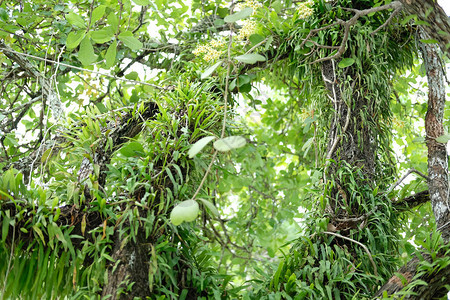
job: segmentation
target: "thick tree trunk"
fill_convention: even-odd
[[[436,222],[437,229],[441,231],[442,236],[445,242],[449,242],[450,236],[450,219],[449,196],[448,171],[448,158],[445,144],[437,142],[436,138],[444,134],[443,121],[445,102],[445,87],[443,69],[436,46],[432,44],[426,44],[422,43],[421,46],[422,55],[426,69],[429,90],[428,95],[428,108],[425,120],[425,126],[427,139],[428,155],[428,178],[429,194]],[[445,285],[450,282],[450,265],[435,273],[429,274],[426,272],[414,279],[417,283],[418,279],[426,282],[426,285],[417,285],[413,288],[414,296],[406,296],[406,299],[438,299],[446,295],[447,291]],[[393,294],[403,289],[406,285],[411,283],[413,278],[418,274],[419,263],[422,261],[415,257],[407,263],[408,264],[397,271],[407,281],[403,283],[399,276],[395,275],[377,292],[376,296],[381,297],[385,292],[389,295]],[[429,37],[426,32],[420,29],[419,31],[420,39],[428,39]],[[429,255],[423,255],[426,262],[431,263],[434,262]]]
[[[330,201],[330,207],[335,215],[336,219],[349,217],[348,211],[340,209],[346,205],[346,198],[348,194],[340,179],[336,178],[336,171],[343,164],[353,167],[360,168],[364,176],[364,184],[374,182],[376,176],[375,163],[376,156],[375,155],[376,147],[368,125],[362,126],[367,121],[362,119],[361,110],[367,115],[372,114],[372,109],[367,100],[357,91],[359,87],[355,80],[351,86],[344,87],[342,76],[337,75],[337,62],[333,60],[329,60],[322,63],[322,76],[328,91],[328,97],[332,103],[334,112],[328,133],[328,143],[327,147],[325,176],[327,180],[332,178],[336,184],[333,193],[336,197]],[[339,224],[334,223],[338,230],[341,229]],[[346,75],[351,77],[350,69]],[[357,210],[353,214],[357,215]]]
[[[450,21],[444,10],[438,5],[436,0],[400,0],[408,13],[416,15],[419,20],[428,23],[423,28],[430,38],[426,38],[422,37],[422,39],[432,39],[437,40],[442,51],[450,58]]]
[[[423,300],[440,299],[447,294],[447,288],[444,286],[449,283],[450,273],[450,267],[446,267],[430,275],[426,273],[419,278],[428,284],[424,285],[417,285],[413,289],[414,295],[405,295],[404,299],[419,299]],[[387,283],[379,290],[375,296],[378,300],[382,298],[383,294],[391,295],[402,290],[406,285],[412,282],[412,280],[418,272],[419,265],[422,260],[419,260],[416,256],[405,265],[397,271],[398,275],[391,277]],[[425,261],[432,263],[431,255],[423,255]]]
[[[421,46],[422,55],[426,69],[428,84],[428,108],[425,120],[426,139],[428,150],[428,179],[429,192],[437,228],[440,230],[445,241],[448,242],[450,238],[450,218],[449,195],[448,172],[448,161],[446,145],[435,140],[444,133],[443,120],[445,104],[445,86],[443,68],[436,46],[432,44],[426,44],[422,43]],[[420,29],[419,34],[421,39],[425,39],[429,36]]]
[[[143,299],[150,295],[148,275],[149,265],[149,257],[150,249],[145,248],[145,245],[151,245],[147,242],[143,241],[133,242],[129,242],[122,246],[123,241],[116,237],[115,245],[113,251],[112,256],[116,263],[108,269],[108,281],[103,289],[102,297],[111,296],[107,299],[117,300],[115,299],[133,299],[136,297]]]

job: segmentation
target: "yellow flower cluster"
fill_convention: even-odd
[[[400,119],[394,116],[391,120],[393,125],[401,129],[402,127],[403,129],[405,125],[404,121],[400,120]]]
[[[313,2],[312,0],[308,0],[308,1],[300,3],[297,10],[299,18],[301,19],[305,19],[312,15],[313,14],[313,10],[310,6],[314,3]]]
[[[248,38],[253,34],[256,32],[257,26],[257,22],[252,20],[245,20],[242,27],[239,31],[239,33],[237,37],[238,40],[244,40]]]
[[[225,46],[225,42],[222,40],[213,40],[210,43],[209,42],[210,46],[217,49],[218,48],[223,48]]]
[[[314,114],[314,110],[307,110],[306,108],[302,108],[300,114],[299,113],[299,118],[304,121],[305,120],[309,117],[312,117]]]
[[[208,62],[217,60],[221,55],[223,53],[216,49],[218,48],[222,48],[225,44],[225,42],[221,40],[212,40],[209,44],[205,45],[199,45],[192,53],[196,56],[200,56],[204,54],[203,59]]]
[[[262,5],[259,1],[253,0],[248,0],[243,3],[242,3],[237,6],[241,9],[243,9],[247,7],[251,7],[253,10],[253,14],[255,14],[256,10],[261,7],[262,7]]]

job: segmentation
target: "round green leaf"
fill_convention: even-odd
[[[150,4],[151,3],[150,0],[133,0],[134,3],[141,6],[146,6]]]
[[[76,14],[72,12],[69,12],[66,16],[67,21],[72,25],[76,26],[80,28],[86,28],[86,25],[83,18]]]
[[[102,18],[105,12],[106,7],[105,5],[101,5],[97,7],[92,11],[91,22],[91,24],[93,24]]]
[[[215,137],[213,136],[208,136],[199,140],[194,144],[193,144],[188,152],[189,158],[192,158],[198,153],[211,141],[215,139]]]
[[[173,224],[177,226],[178,225],[179,225],[183,222],[190,222],[194,221],[197,217],[199,212],[199,206],[197,202],[193,200],[187,200],[180,203],[176,206],[175,206],[170,215],[170,219]]]
[[[127,157],[142,156],[145,154],[144,148],[143,147],[140,143],[136,142],[132,142],[128,143],[120,149],[120,153],[125,156]]]
[[[246,140],[244,137],[240,136],[231,136],[229,137],[223,138],[216,141],[215,141],[213,145],[215,149],[219,151],[224,152],[234,149],[240,148],[244,146],[246,144]]]
[[[251,54],[246,54],[238,56],[235,57],[236,60],[249,64],[253,64],[259,61],[265,61],[266,59],[265,57],[259,54],[253,53],[249,53]]]
[[[132,50],[138,50],[142,48],[143,46],[143,45],[138,39],[134,37],[133,33],[129,31],[127,31],[122,33],[117,37],[126,45],[126,46]]]
[[[91,36],[92,40],[96,43],[102,44],[109,41],[113,38],[114,35],[111,30],[104,29],[100,29],[100,30],[91,32]]]
[[[97,58],[97,57],[94,52],[94,49],[88,36],[85,36],[83,40],[82,40],[80,44],[80,48],[78,54],[78,58],[82,64],[86,66],[92,64]]]
[[[73,31],[69,33],[67,38],[66,40],[66,44],[67,48],[72,49],[77,47],[83,39],[85,35],[85,32],[82,30],[78,30],[80,31]]]
[[[343,68],[353,65],[355,61],[353,58],[345,58],[341,60],[338,65],[341,68]]]
[[[235,22],[241,19],[245,18],[249,16],[253,13],[253,9],[251,7],[247,7],[242,10],[231,15],[225,17],[224,20],[225,22],[230,23]]]
[[[450,141],[450,135],[442,135],[436,138],[437,143],[438,142],[441,143],[448,143],[446,142]]]

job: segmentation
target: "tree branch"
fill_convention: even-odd
[[[426,23],[422,27],[425,32],[433,39],[437,41],[441,50],[450,58],[450,22],[448,17],[442,7],[434,0],[400,0],[406,12],[412,15],[416,15],[419,20]]]
[[[312,64],[334,59],[340,58],[345,51],[346,47],[346,44],[348,40],[351,26],[355,25],[357,21],[360,17],[365,16],[369,14],[381,11],[391,9],[395,9],[395,15],[402,5],[399,1],[394,1],[389,4],[364,10],[346,9],[355,13],[355,14],[352,18],[346,21],[339,20],[333,24],[317,29],[311,30],[306,39],[308,41],[312,34],[330,28],[334,26],[340,25],[344,27],[344,32],[342,41],[340,45],[337,53],[331,56],[326,57],[315,60]],[[374,31],[377,31],[382,28],[379,28]],[[305,41],[300,45],[302,46],[306,41]],[[390,21],[389,18],[386,22]],[[382,25],[384,27],[386,23]]]

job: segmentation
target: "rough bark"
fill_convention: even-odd
[[[437,40],[442,51],[450,58],[450,21],[444,10],[437,4],[436,0],[400,0],[408,13],[416,15],[419,20],[427,23],[427,25],[423,26],[424,31],[429,35],[429,38]]]
[[[445,241],[448,242],[450,238],[449,224],[450,220],[449,192],[448,177],[448,160],[446,148],[446,144],[439,142],[435,139],[444,134],[443,120],[445,104],[445,87],[444,76],[440,59],[435,45],[421,43],[421,49],[422,55],[426,69],[428,84],[428,108],[425,120],[426,140],[428,151],[428,183],[431,202],[438,230],[440,230]],[[422,39],[426,39],[429,36],[421,29],[419,34]]]
[[[424,190],[426,191],[419,192],[413,195],[404,198],[395,202],[393,202],[393,206],[399,211],[405,211],[410,210],[410,209],[430,201],[430,197],[429,192],[428,190]]]
[[[418,275],[418,269],[422,260],[416,257],[415,257],[404,266],[398,270],[398,274],[391,277],[387,283],[379,290],[375,296],[377,299],[381,299],[384,294],[391,295],[402,290],[405,286],[415,280],[422,280],[428,284],[424,285],[417,285],[409,291],[415,294],[410,293],[401,299],[419,299],[423,300],[432,299],[439,299],[446,295],[448,292],[444,285],[449,283],[450,273],[450,266],[433,273],[423,272],[418,277],[413,278]],[[423,257],[425,262],[432,263],[431,255],[424,255]]]
[[[322,75],[334,112],[328,133],[328,141],[326,159],[326,166],[325,175],[328,179],[335,176],[336,171],[339,167],[338,164],[346,163],[350,166],[360,168],[369,182],[375,180],[375,152],[376,148],[370,131],[369,126],[359,126],[364,122],[361,118],[360,110],[366,111],[370,114],[371,108],[366,99],[360,95],[361,93],[350,91],[351,96],[344,96],[344,88],[359,90],[354,81],[352,88],[342,86],[342,78],[338,78],[337,71],[337,62],[333,60],[329,60],[322,63]],[[345,218],[349,217],[345,211],[335,211],[338,208],[345,204],[346,192],[340,184],[339,179],[334,178],[337,185],[333,194],[337,195],[335,201],[330,202],[331,209],[336,213],[336,218]],[[351,76],[351,74],[346,74],[346,76]]]
[[[450,222],[449,194],[448,175],[448,158],[445,144],[437,142],[436,138],[444,134],[443,121],[445,102],[445,86],[442,68],[436,45],[430,44],[421,43],[421,50],[426,70],[429,90],[428,95],[428,108],[425,120],[425,126],[427,139],[428,155],[428,182],[429,190],[428,192],[436,221],[437,229],[441,231],[442,236],[445,242],[448,242],[450,238],[450,232],[449,228]],[[412,288],[414,295],[409,295],[404,299],[437,299],[446,295],[448,289],[443,286],[450,282],[450,265],[433,274],[425,273],[419,274],[419,265],[422,260],[415,257],[397,272],[406,279],[405,285],[399,277],[395,275],[377,292],[376,296],[380,297],[385,293],[389,295],[393,294],[403,289],[406,285],[419,280],[426,282],[426,285],[420,285]],[[428,39],[429,37],[425,31],[419,29],[419,34],[421,39]],[[431,263],[432,261],[429,255],[423,255],[425,261]]]
[[[121,240],[117,235],[112,255],[113,259],[117,262],[115,266],[108,269],[108,281],[102,292],[102,296],[112,300],[121,299],[133,299],[136,297],[143,299],[152,294],[150,292],[148,278],[149,262],[148,255],[150,251],[146,246],[151,247],[148,241],[143,240],[136,242],[127,242],[124,247]],[[139,235],[137,239],[141,239]]]

